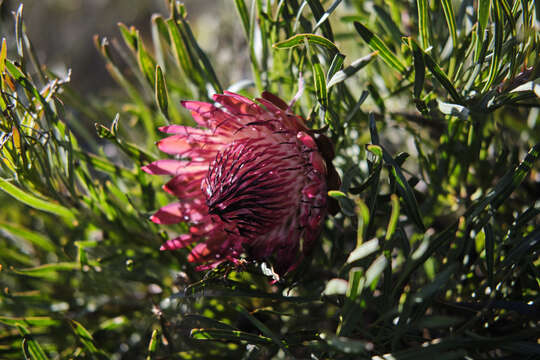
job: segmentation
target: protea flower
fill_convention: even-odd
[[[302,118],[293,114],[285,102],[272,94],[266,92],[255,102],[235,93],[214,94],[216,105],[195,101],[185,101],[181,104],[190,111],[199,128],[177,125],[171,125],[160,128],[162,132],[173,135],[159,141],[157,145],[163,152],[174,155],[174,159],[158,160],[142,168],[146,173],[173,176],[163,189],[180,200],[163,207],[150,218],[157,224],[189,223],[190,231],[164,243],[160,250],[173,250],[195,244],[188,257],[189,262],[200,263],[198,270],[212,268],[227,260],[238,264],[242,258],[272,261],[277,273],[282,274],[294,269],[302,258],[313,246],[319,234],[329,206],[327,190],[339,184],[339,178],[331,163],[333,151],[329,140],[323,136],[316,137],[306,126]]]

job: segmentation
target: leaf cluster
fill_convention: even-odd
[[[170,0],[168,17],[156,14],[151,19],[151,42],[146,42],[136,28],[119,24],[120,39],[94,38],[104,65],[123,93],[99,102],[85,98],[70,87],[69,78],[61,78],[39,63],[25,30],[22,7],[15,13],[15,44],[2,43],[0,49],[0,249],[0,358],[53,358],[240,359],[293,358],[336,359],[426,359],[437,355],[447,359],[474,359],[534,358],[538,356],[540,200],[538,162],[540,154],[539,109],[539,8],[535,1],[484,0],[459,2],[418,0],[414,1],[234,1],[252,77],[227,85],[222,74],[232,65],[219,63],[200,46],[184,4]],[[170,200],[159,188],[160,180],[143,173],[140,167],[157,158],[158,126],[170,123],[192,125],[189,114],[177,106],[182,98],[210,101],[212,94],[228,89],[254,97],[266,90],[295,101],[294,111],[304,116],[312,128],[326,132],[336,146],[335,164],[343,178],[341,188],[328,193],[340,203],[341,213],[328,218],[318,247],[296,271],[277,282],[269,264],[249,262],[239,269],[226,264],[206,273],[195,272],[185,258],[189,249],[159,253],[159,244],[172,235],[189,231],[187,223],[165,229],[150,222],[147,217]]]

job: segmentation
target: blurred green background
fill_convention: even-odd
[[[85,1],[25,1],[23,16],[31,47],[23,30],[14,38],[16,1],[2,2],[1,34],[9,39],[0,50],[0,290],[0,358],[12,359],[169,359],[394,359],[401,360],[464,359],[537,359],[540,352],[538,321],[540,285],[540,180],[538,162],[540,157],[539,6],[533,0],[397,1],[387,0],[187,1],[184,6],[178,1]],[[195,125],[189,112],[179,106],[181,99],[211,100],[212,94],[236,85],[238,92],[253,98],[268,90],[288,101],[298,92],[300,76],[305,80],[304,94],[292,109],[335,142],[336,164],[343,181],[340,190],[328,194],[340,202],[342,212],[327,218],[322,236],[310,258],[278,283],[271,282],[269,263],[251,261],[240,269],[226,265],[200,273],[186,259],[189,249],[167,252],[157,251],[162,242],[188,230],[188,225],[157,226],[148,217],[173,198],[160,189],[166,179],[144,173],[140,167],[165,156],[154,145],[163,135],[157,128],[168,123]],[[63,82],[67,67],[74,69],[70,83]],[[33,49],[43,66],[34,61]],[[150,17],[158,10],[163,17]]]
[[[94,34],[111,39],[121,37],[117,25],[120,21],[128,26],[136,26],[145,42],[151,42],[150,20],[153,13],[167,14],[167,0],[28,0],[24,1],[2,0],[0,7],[0,31],[3,35],[8,34],[8,44],[14,45],[13,37],[12,12],[17,10],[19,4],[24,4],[24,17],[29,37],[34,44],[41,62],[60,75],[65,74],[68,68],[72,69],[72,86],[83,94],[90,95],[102,94],[104,90],[118,92],[116,86],[103,65],[103,61],[93,44]],[[228,0],[189,0],[185,3],[193,29],[199,42],[204,49],[217,57],[214,62],[221,69],[224,76],[234,82],[248,75],[249,66],[245,40],[234,9]]]

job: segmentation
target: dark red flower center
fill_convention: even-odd
[[[296,164],[293,158],[285,159],[290,146],[283,144],[274,144],[261,140],[250,140],[237,140],[218,153],[202,183],[202,189],[206,196],[206,202],[210,214],[215,215],[223,222],[226,231],[251,239],[266,233],[276,224],[282,221],[284,216],[288,215],[291,199],[287,198],[288,189],[295,188],[291,181],[291,171],[301,169],[301,164]]]

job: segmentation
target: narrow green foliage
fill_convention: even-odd
[[[428,4],[428,0],[417,0],[418,16],[418,31],[420,35],[420,42],[422,49],[426,50],[431,46],[430,33],[429,13]]]
[[[0,316],[0,322],[7,325],[12,326],[18,326],[23,324],[27,326],[58,326],[61,322],[50,317],[10,317]]]
[[[481,50],[485,39],[485,32],[489,18],[492,0],[479,0],[478,3],[477,17],[478,21],[476,44],[475,60],[477,63],[480,59]]]
[[[458,39],[456,25],[454,12],[451,1],[449,0],[442,0],[441,3],[444,13],[448,28],[452,41],[452,45],[454,48],[458,46]]]
[[[95,357],[99,359],[106,359],[109,357],[104,353],[97,349],[92,336],[88,330],[84,328],[81,324],[76,321],[72,320],[71,323],[72,330],[91,356]]]
[[[23,338],[22,344],[22,348],[25,359],[34,360],[47,360],[48,358],[45,353],[45,352],[38,342],[35,340],[30,332],[26,327],[21,324],[16,324],[17,329]]]
[[[84,74],[75,63],[73,79],[100,74],[95,68],[103,65],[116,86],[95,91],[93,97],[80,93],[68,74],[60,76],[38,61],[54,57],[41,41],[34,49],[23,19],[23,7],[15,4],[11,28],[3,27],[0,57],[0,270],[3,285],[0,294],[0,358],[155,359],[268,359],[272,358],[355,359],[477,359],[537,358],[539,332],[534,322],[539,294],[540,213],[538,183],[540,108],[538,15],[540,7],[533,1],[484,0],[463,2],[418,0],[409,2],[375,0],[371,2],[228,0],[213,10],[168,0],[169,14],[152,14],[149,33],[119,23],[117,33],[93,41],[103,61]],[[155,146],[165,135],[158,130],[165,125],[196,126],[181,100],[210,101],[226,88],[253,99],[268,91],[284,99],[283,108],[302,117],[317,146],[301,146],[303,161],[316,161],[313,152],[322,152],[341,176],[339,182],[329,163],[316,170],[332,178],[324,195],[328,209],[320,208],[322,227],[310,253],[301,253],[297,267],[279,276],[273,266],[281,250],[257,259],[248,244],[236,264],[226,260],[214,268],[200,271],[187,255],[190,251],[205,253],[204,245],[223,246],[222,240],[198,232],[191,222],[161,226],[150,221],[153,213],[176,198],[161,189],[170,178],[149,175],[140,168],[158,159],[171,158]],[[311,210],[304,202],[298,215],[273,204],[299,234]],[[296,237],[279,229],[269,233],[255,223],[253,241],[289,240]],[[177,251],[159,251],[164,241],[176,238],[187,243]],[[200,221],[212,221],[203,202],[182,204],[200,210]],[[192,174],[193,192],[199,192],[203,172]],[[178,140],[186,147],[202,146],[195,136]],[[222,142],[221,136],[207,148],[212,155]],[[248,191],[246,202],[259,202],[258,193]],[[298,246],[303,250],[310,237],[305,233]],[[239,236],[231,222],[229,240]],[[197,162],[201,159],[178,156],[177,160]],[[46,24],[53,29],[57,21],[51,17]],[[271,174],[279,186],[280,171]],[[60,44],[62,34],[51,33]]]
[[[244,31],[246,36],[249,36],[250,32],[250,23],[248,11],[244,0],[234,0],[236,7],[237,10],[241,19]]]
[[[163,76],[163,73],[160,66],[156,66],[155,75],[155,94],[156,102],[158,105],[160,110],[165,117],[168,117],[168,94],[166,85],[165,80]]]
[[[340,4],[343,0],[334,0],[334,1],[330,6],[319,19],[315,26],[314,26],[312,31],[316,31],[319,27],[325,23],[329,17],[333,12]]]
[[[438,66],[430,55],[424,52],[423,54],[424,62],[433,75],[441,84],[448,92],[455,102],[459,103],[464,103],[461,97],[450,80],[440,67]]]
[[[312,67],[313,71],[314,81],[317,97],[317,98],[323,109],[326,109],[328,105],[328,95],[327,91],[326,78],[320,63],[315,54],[311,58]]]
[[[0,229],[4,230],[22,239],[26,240],[35,246],[40,248],[45,251],[54,252],[56,248],[54,243],[47,237],[37,232],[32,231],[21,227],[17,225],[8,223],[6,222],[0,221]]]
[[[324,36],[333,42],[334,40],[333,30],[332,29],[329,22],[325,18],[326,13],[319,0],[306,0],[307,3],[313,14],[314,19],[316,20],[320,27]],[[340,3],[338,1],[337,4],[335,3],[329,8],[328,12],[331,13],[333,9]]]
[[[149,360],[153,359],[158,348],[159,331],[155,328],[152,333],[150,341],[148,347],[148,354],[145,360]]]
[[[155,72],[156,64],[154,60],[150,56],[144,47],[142,43],[141,37],[137,34],[137,50],[139,65],[141,70],[152,87],[154,87],[155,79],[155,75],[154,77]]]
[[[391,197],[391,200],[392,210],[385,237],[385,240],[390,240],[395,232],[398,221],[399,213],[400,213],[399,202],[398,198],[394,193]]]
[[[366,56],[353,61],[350,65],[339,71],[332,76],[328,82],[327,86],[328,88],[337,84],[345,80],[353,75],[365,66],[370,62],[377,56],[378,52],[374,52]]]
[[[73,211],[66,208],[49,200],[42,199],[35,196],[21,189],[14,185],[10,182],[4,179],[0,179],[0,189],[7,193],[15,199],[25,204],[26,205],[39,210],[57,215],[66,219],[67,221],[72,222],[75,218]]]
[[[371,32],[367,27],[358,22],[354,22],[354,25],[357,31],[363,39],[369,46],[373,51],[378,51],[380,56],[387,64],[400,73],[405,73],[406,67],[390,50],[386,44],[376,35]]]
[[[487,80],[482,90],[485,91],[490,88],[496,76],[497,76],[500,64],[502,48],[503,40],[503,31],[504,21],[501,6],[499,0],[494,0],[494,9],[493,13],[495,20],[494,45],[494,50],[492,54],[491,63],[489,71],[489,75]]]
[[[391,35],[394,42],[397,43],[401,42],[402,34],[400,29],[398,25],[391,16],[382,6],[374,5],[373,7],[378,17],[378,20],[381,21],[384,27]]]
[[[413,60],[415,77],[414,82],[414,91],[413,93],[415,98],[420,98],[421,93],[424,87],[425,73],[425,68],[424,55],[422,51],[416,42],[411,38],[409,38],[409,45],[413,53]]]
[[[327,73],[326,76],[327,85],[328,89],[331,85],[330,84],[331,79],[335,76],[335,74],[341,71],[345,57],[343,54],[338,53],[333,58]]]
[[[278,49],[286,49],[302,45],[307,41],[310,44],[318,45],[328,49],[330,53],[338,52],[336,45],[331,41],[324,37],[318,35],[310,34],[297,34],[292,37],[274,44],[273,46]]]
[[[190,336],[195,339],[201,340],[240,341],[245,341],[251,344],[267,344],[273,342],[270,338],[260,335],[256,335],[249,333],[237,330],[206,329],[199,329],[195,328],[191,330]]]

